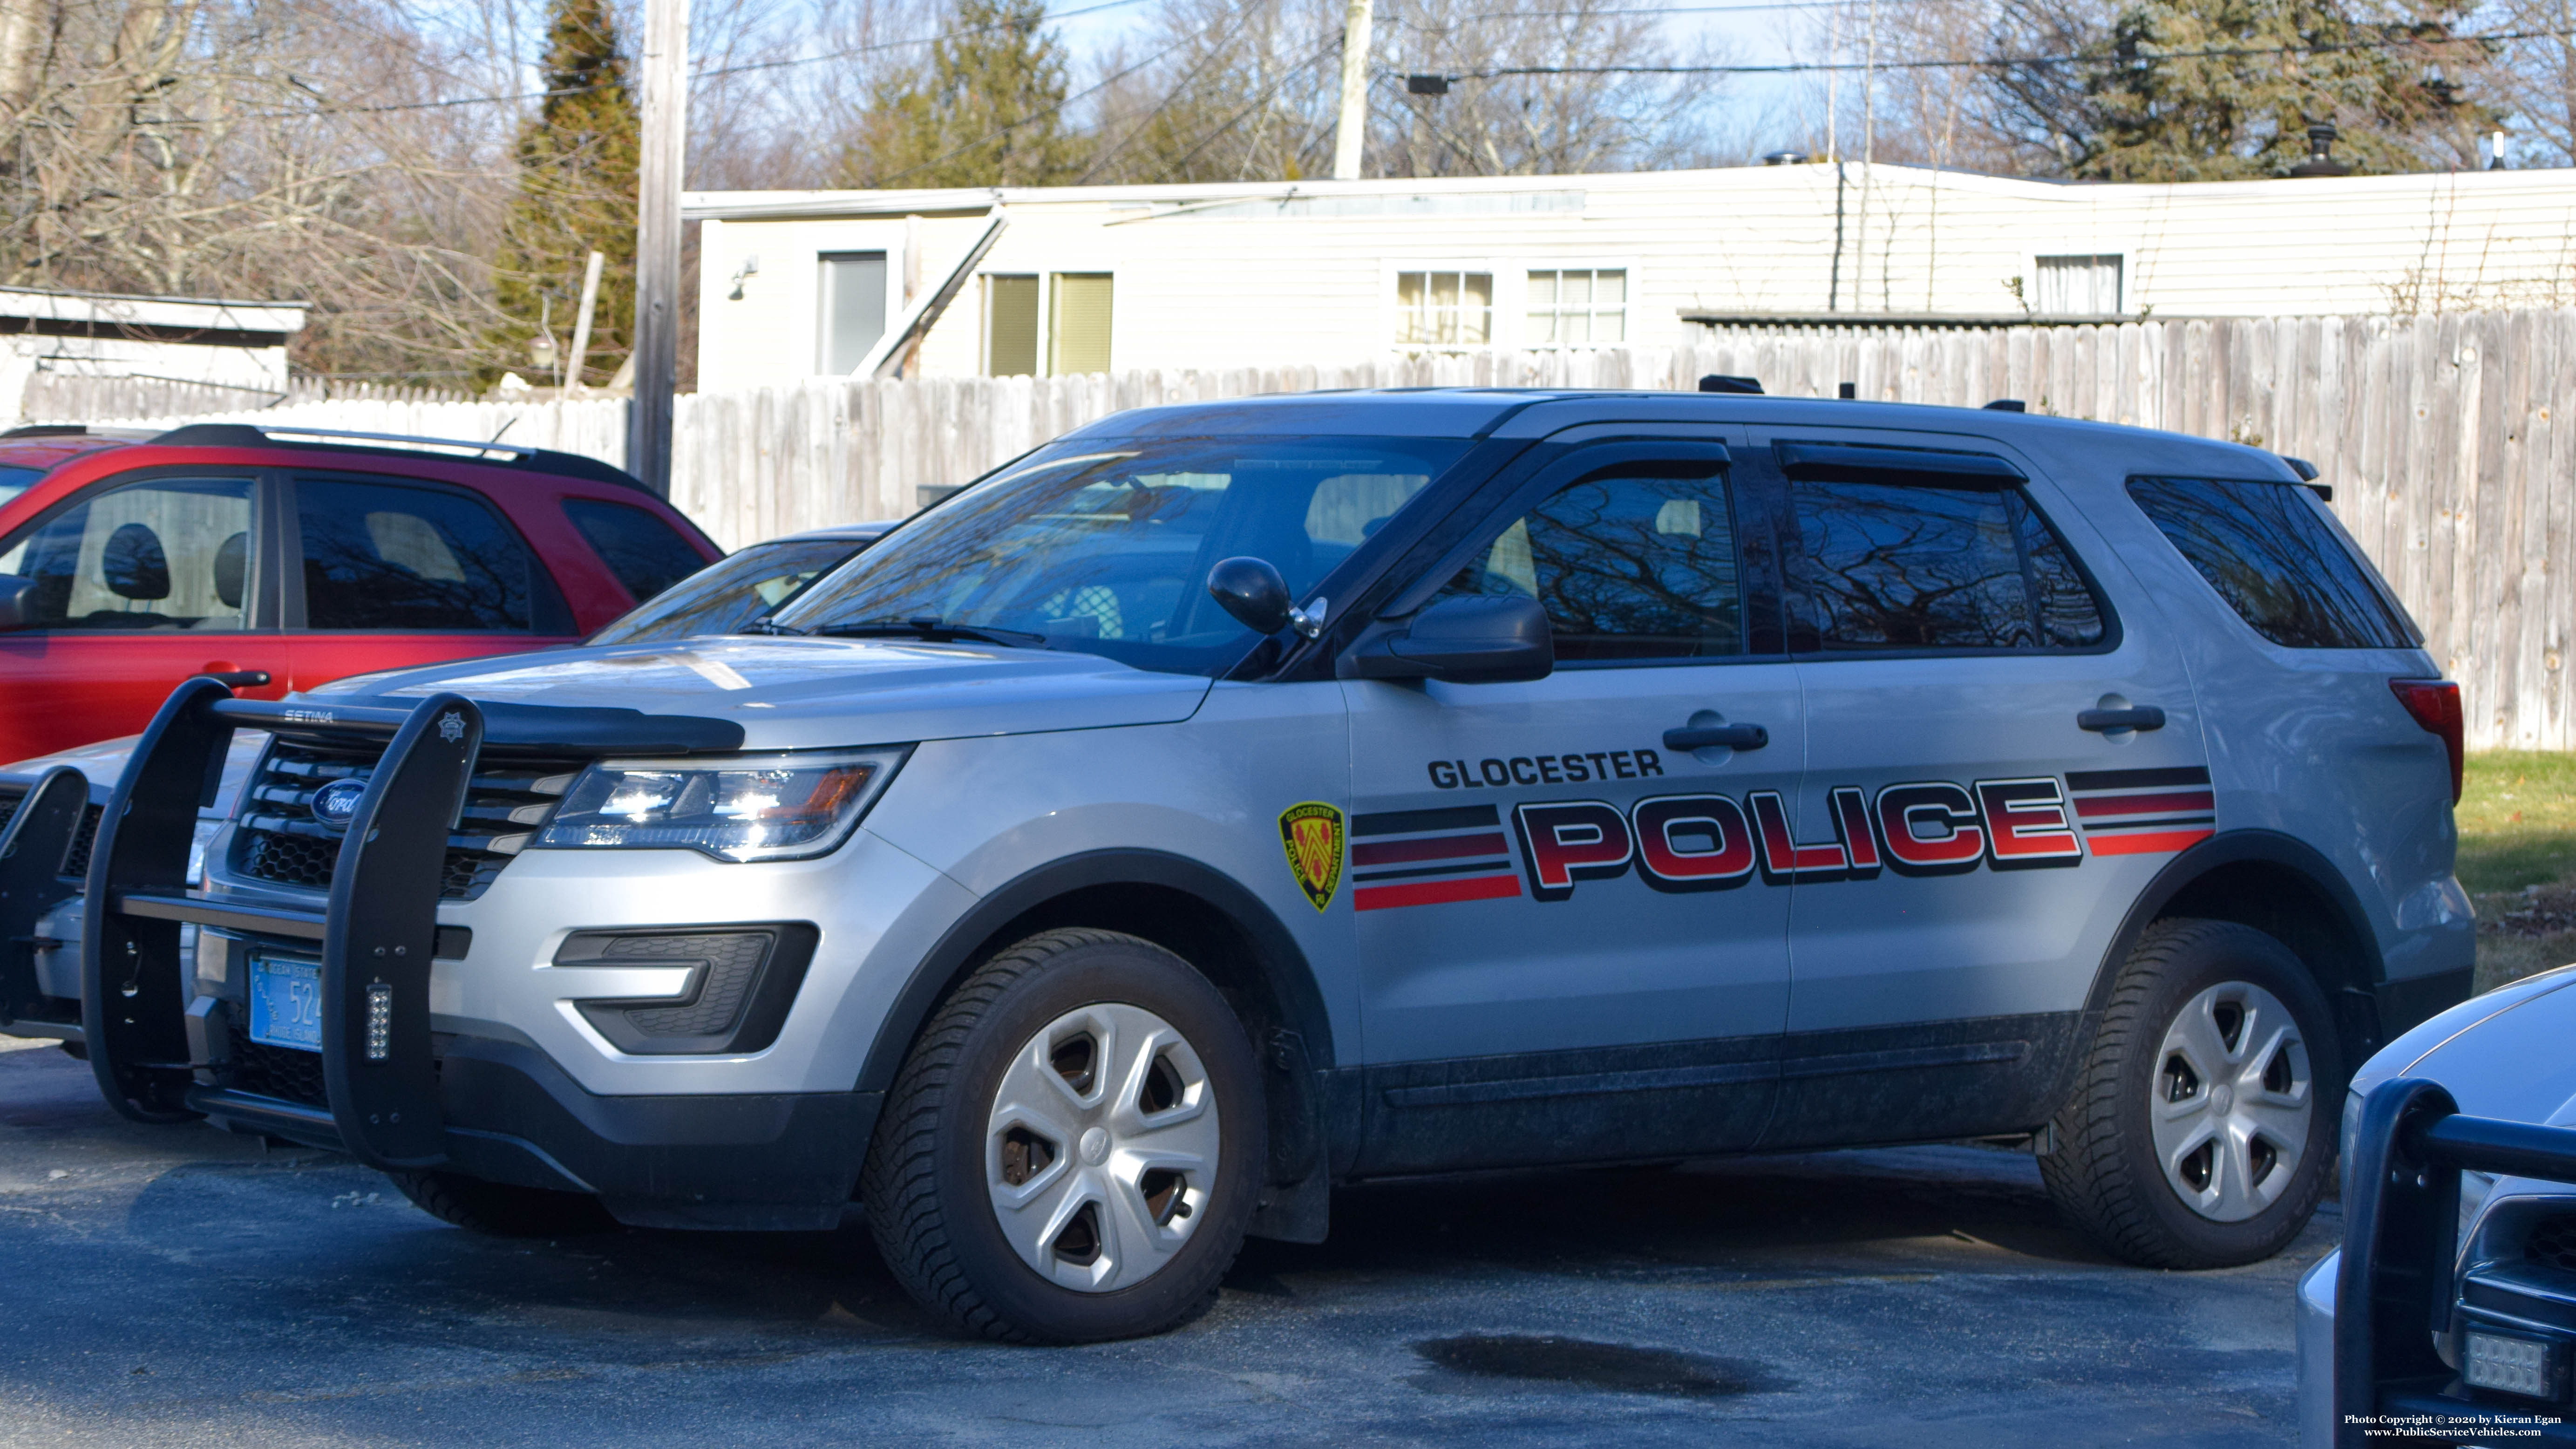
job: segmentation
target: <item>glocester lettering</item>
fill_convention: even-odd
[[[1665,777],[1660,753],[1650,748],[1486,759],[1478,760],[1432,760],[1426,765],[1431,784],[1438,789],[1472,789]]]

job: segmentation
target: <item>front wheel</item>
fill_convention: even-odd
[[[2054,1150],[2039,1159],[2044,1180],[2062,1211],[2112,1252],[2136,1264],[2164,1268],[2212,1268],[2256,1262],[2285,1248],[2306,1224],[2322,1194],[2333,1159],[2343,1068],[2323,995],[2302,963],[2275,938],[2238,923],[2178,918],[2153,923],[2125,963],[2074,1096],[2056,1117]]]
[[[1254,1056],[1239,1022],[1212,984],[1178,957],[1138,938],[1098,930],[1052,930],[1001,951],[956,989],[919,1038],[889,1095],[861,1184],[867,1219],[891,1271],[917,1300],[964,1332],[1015,1342],[1078,1342],[1148,1335],[1204,1312],[1239,1249],[1258,1192],[1265,1116]]]

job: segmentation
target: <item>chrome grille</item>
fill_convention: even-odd
[[[314,819],[310,807],[315,792],[338,779],[368,780],[383,752],[382,742],[279,737],[273,742],[245,790],[233,854],[233,870],[250,878],[321,891],[330,889],[343,834]],[[441,898],[467,900],[478,897],[534,835],[587,760],[557,757],[520,757],[487,749],[477,761],[457,827],[449,836],[442,879]]]

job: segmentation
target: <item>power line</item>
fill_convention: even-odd
[[[1877,70],[1988,69],[2065,64],[2091,64],[2117,67],[2184,59],[2321,55],[2370,50],[2495,43],[2576,36],[2576,27],[2546,30],[2451,36],[2439,39],[2395,38],[2330,45],[2208,48],[2189,50],[2143,52],[2132,55],[2083,54],[1875,62]],[[1858,71],[1869,67],[1867,62],[1796,62],[1766,65],[1677,65],[1673,66],[1499,67],[1463,73],[1431,73],[1446,82],[1528,76],[1690,75],[1766,75]]]

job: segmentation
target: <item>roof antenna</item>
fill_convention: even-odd
[[[517,420],[516,414],[504,420],[500,428],[486,441],[497,443],[508,430]]]

